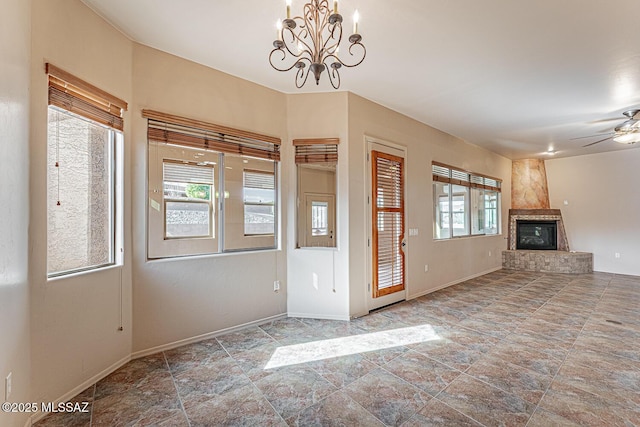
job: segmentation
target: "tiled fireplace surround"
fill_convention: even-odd
[[[504,269],[575,274],[593,273],[593,253],[570,251],[560,209],[549,209],[549,202],[544,161],[540,160],[524,160],[514,161],[512,171],[512,207],[509,211],[508,250],[502,252],[502,265]],[[558,250],[516,250],[516,226],[518,220],[556,221]]]

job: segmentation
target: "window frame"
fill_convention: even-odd
[[[124,112],[128,107],[127,102],[49,63],[45,63],[45,71],[48,81],[47,130],[47,181],[46,185],[47,199],[47,280],[75,274],[100,270],[123,264],[122,252],[123,246],[123,198]],[[104,170],[108,172],[106,204],[108,211],[108,222],[107,231],[103,236],[108,239],[108,261],[79,267],[55,271],[49,270],[49,244],[52,240],[49,217],[52,213],[49,198],[52,183],[49,178],[50,166],[50,114],[52,110],[75,119],[85,121],[90,125],[105,129],[108,133],[104,145],[107,164]],[[56,159],[54,166],[58,174],[60,170]],[[56,135],[56,150],[58,150],[59,137]],[[87,250],[91,247],[88,241]]]
[[[148,110],[143,110],[143,117],[148,118],[148,149],[147,260],[189,256],[214,255],[236,252],[248,252],[277,249],[279,244],[280,201],[279,196],[280,139],[276,138]],[[212,208],[216,214],[210,216],[212,223],[213,237],[184,237],[169,240],[165,238],[164,221],[164,195],[161,171],[163,162],[169,158],[175,161],[210,161],[215,163],[214,183],[211,197]],[[244,198],[244,169],[273,175],[274,185],[274,200],[272,205],[274,213],[274,233],[245,235]]]
[[[501,235],[501,180],[499,179],[476,173],[463,170],[458,168],[434,161],[432,165],[433,215],[433,239],[439,241],[470,237],[487,236]],[[466,188],[463,214],[464,216],[466,233],[455,235],[453,221],[455,213],[453,209],[454,197],[458,194],[453,190],[456,186]],[[487,233],[487,208],[485,196],[487,192],[496,194],[495,207],[489,209],[495,212],[496,233]],[[484,214],[482,232],[474,232],[474,220],[477,220],[480,207],[473,207],[474,193],[478,193],[476,202],[482,205],[481,209]],[[449,228],[442,228],[444,216],[448,212]],[[446,199],[448,210],[441,209],[442,199]],[[442,235],[442,230],[447,230],[449,235]],[[438,185],[443,186],[443,191],[438,191]]]
[[[167,196],[165,193],[165,185],[169,182],[178,183],[178,181],[167,181],[165,178],[165,165],[173,163],[178,165],[185,164],[184,162],[179,162],[173,159],[163,159],[162,166],[163,171],[162,184],[163,197],[162,198],[163,202],[164,240],[174,239],[197,238],[215,238],[216,231],[214,225],[216,221],[215,197],[216,187],[216,182],[215,175],[217,168],[212,164],[199,165],[195,162],[187,162],[190,166],[203,167],[211,168],[211,183],[199,182],[179,182],[187,185],[191,184],[204,185],[210,186],[209,195],[209,199],[182,198]],[[167,203],[203,204],[207,206],[209,218],[208,229],[208,233],[204,235],[174,236],[169,236],[167,230],[168,226],[167,219]]]
[[[109,190],[107,198],[109,230],[108,234],[109,238],[109,258],[107,262],[51,272],[47,263],[47,275],[48,279],[110,267],[122,263],[118,258],[117,248],[121,247],[119,231],[121,227],[119,217],[120,205],[119,200],[121,195],[119,175],[121,170],[121,150],[123,136],[122,132],[54,105],[49,105],[47,109],[47,116],[52,110],[60,114],[64,114],[73,119],[85,121],[91,125],[102,128],[108,131],[107,141],[105,145],[105,150],[109,155],[107,169],[109,174],[108,185]],[[50,240],[49,220],[47,218],[47,247]],[[47,202],[47,217],[50,213],[51,206]],[[49,193],[51,183],[47,180],[47,193]],[[47,136],[47,150],[49,150],[49,137]],[[49,121],[47,127],[47,134],[49,133]],[[59,172],[58,166],[54,166],[57,170]]]

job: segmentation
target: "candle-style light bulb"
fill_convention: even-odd
[[[292,0],[286,0],[286,13],[287,19],[290,19],[290,15]]]
[[[334,14],[338,14],[338,0],[334,0],[333,5],[333,12]]]
[[[282,41],[282,22],[283,21],[279,20],[276,22],[277,34],[277,40]]]
[[[354,28],[353,32],[354,34],[358,34],[358,30],[359,14],[357,9],[356,9],[353,16]]]

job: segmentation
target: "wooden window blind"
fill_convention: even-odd
[[[127,111],[127,103],[120,99],[47,62],[45,68],[48,78],[48,103],[73,113],[118,130],[123,131],[123,111]]]
[[[443,182],[474,188],[481,188],[501,192],[501,180],[472,172],[465,171],[458,168],[437,162],[432,162],[432,171],[433,181]]]
[[[276,161],[280,161],[280,139],[278,138],[240,130],[200,121],[149,110],[142,110],[143,117],[148,119],[148,140],[152,141],[212,151],[242,155]]]
[[[298,164],[321,163],[337,163],[338,157],[338,150],[339,138],[325,138],[323,139],[294,139],[293,144],[295,147],[295,163]]]

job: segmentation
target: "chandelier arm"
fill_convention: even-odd
[[[269,56],[269,62],[272,67],[278,71],[280,71],[284,72],[289,71],[295,67],[298,61],[297,59],[292,65],[287,67],[281,68],[275,65],[274,62],[273,58],[275,53],[277,52],[281,52],[282,56],[279,60],[281,62],[286,61],[284,60],[288,57],[285,51],[281,48],[276,48],[271,51],[271,52]],[[277,57],[276,60],[278,60],[278,59]]]
[[[325,65],[328,71],[327,73],[329,80],[331,84],[334,89],[339,89],[341,80],[340,79],[339,66],[334,66],[334,64],[340,63],[340,59],[334,56],[336,55],[330,55],[325,58]],[[331,57],[338,61],[336,61],[332,64],[327,64],[327,62]]]
[[[323,45],[322,52],[324,53],[333,54],[341,41],[342,35],[342,29],[341,24],[337,23],[330,26],[329,37],[325,41]],[[335,32],[337,27],[340,32],[336,38]],[[333,41],[331,45],[328,44]]]
[[[300,27],[305,29],[310,39],[310,44],[305,43],[309,52],[312,62],[319,62],[319,58],[316,57],[318,52],[318,40],[319,36],[317,27],[318,23],[320,6],[317,0],[312,0],[312,2],[305,4],[303,11],[304,11],[302,18],[305,23]]]
[[[316,30],[316,34],[317,40],[316,39],[317,53],[317,62],[322,62],[324,55],[326,43],[326,40],[323,44],[323,34],[327,28],[329,35],[327,41],[332,38],[330,25],[328,21],[330,14],[327,0],[321,0],[317,14],[319,15],[322,11],[321,17],[321,21],[319,18],[316,22],[317,26]]]
[[[306,82],[308,78],[310,71],[310,66],[304,66],[299,66],[296,73],[295,82],[296,86],[299,90]],[[296,63],[296,66],[300,61],[300,63],[309,62],[309,65],[312,63],[308,58],[303,58]]]
[[[300,25],[300,34],[296,34],[292,29],[286,28],[288,32],[291,36],[291,41],[289,42],[286,41],[284,35],[283,38],[284,46],[289,53],[290,54],[295,57],[301,57],[306,51],[312,58],[312,51],[310,46],[305,40],[309,34],[309,30],[302,25]],[[295,54],[290,45],[294,45],[299,52]],[[298,49],[301,44],[305,49]],[[295,20],[301,19],[300,17],[296,17]]]
[[[354,43],[349,47],[348,51],[351,56],[355,56],[353,52],[352,53],[352,48],[356,45],[358,45],[362,50],[362,58],[358,61],[357,62],[352,64],[348,64],[340,60],[343,66],[350,68],[355,67],[361,64],[364,60],[366,56],[366,49],[364,45],[360,43]]]

